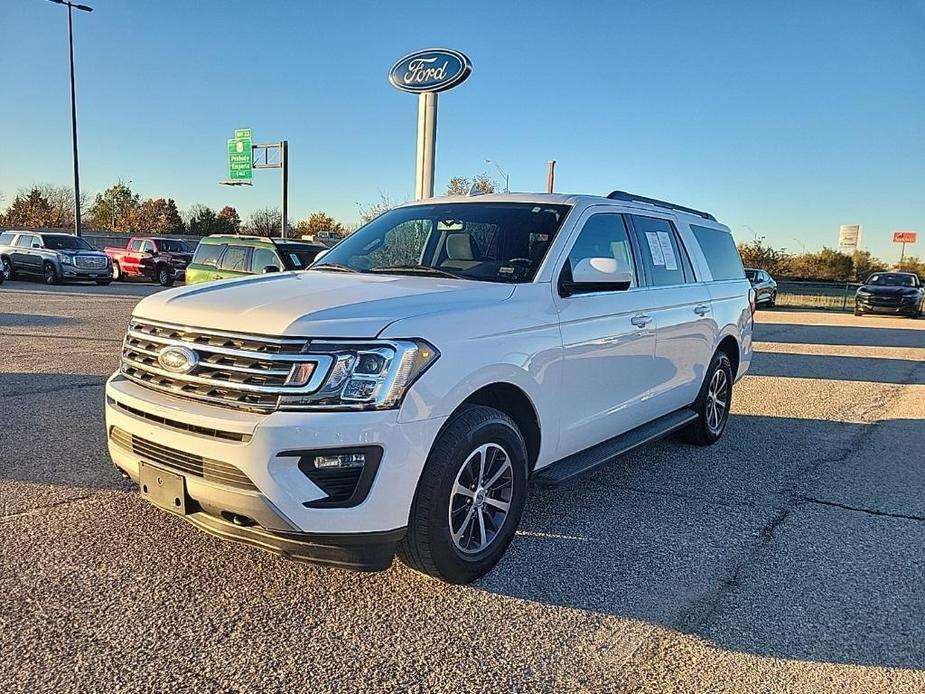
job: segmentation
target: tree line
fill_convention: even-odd
[[[88,203],[88,195],[81,194],[82,229],[115,233],[137,234],[187,234],[199,236],[214,234],[246,234],[264,236],[278,235],[280,228],[280,213],[278,208],[262,208],[255,211],[244,221],[235,208],[227,205],[218,210],[197,203],[182,213],[173,198],[149,198],[144,200],[126,184],[120,181],[94,196],[92,203]],[[72,229],[74,224],[74,197],[72,187],[40,184],[20,191],[6,208],[0,212],[0,225],[33,228]],[[320,210],[297,222],[289,220],[288,227],[300,235],[313,235],[324,230],[340,235],[347,234],[347,227]]]
[[[764,237],[759,237],[748,243],[739,244],[739,250],[746,267],[764,269],[777,279],[801,281],[833,281],[844,282],[865,280],[870,274],[891,269],[915,273],[925,278],[925,262],[914,256],[907,256],[899,263],[891,267],[885,262],[865,250],[856,250],[850,255],[824,246],[820,251],[791,254],[782,249],[776,249],[765,243]]]

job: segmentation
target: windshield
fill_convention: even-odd
[[[184,245],[182,241],[169,239],[157,239],[157,245],[160,251],[174,253],[185,253],[189,252]]]
[[[51,250],[95,250],[90,244],[83,239],[75,236],[70,236],[63,235],[59,236],[46,236],[42,237],[45,248]]]
[[[911,275],[905,274],[874,274],[869,277],[865,284],[879,286],[889,286],[912,287],[918,286],[917,278]]]
[[[278,245],[277,249],[284,263],[289,270],[298,270],[307,268],[312,263],[320,249]]]
[[[462,203],[410,206],[390,210],[358,230],[327,253],[313,268],[391,274],[429,275],[495,282],[526,282],[532,280],[568,211],[569,206],[526,203],[473,203]]]

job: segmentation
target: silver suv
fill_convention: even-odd
[[[14,280],[26,275],[40,277],[47,284],[52,285],[67,280],[89,280],[103,286],[112,282],[112,266],[108,256],[92,247],[86,240],[71,234],[11,230],[0,234],[0,262],[4,279]]]

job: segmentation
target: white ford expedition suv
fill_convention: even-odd
[[[730,231],[710,214],[619,191],[605,197],[550,194],[512,194],[441,198],[395,207],[333,247],[307,271],[278,273],[167,290],[138,303],[123,343],[121,366],[106,386],[106,421],[110,456],[149,501],[216,535],[297,559],[365,570],[385,570],[396,554],[411,567],[450,582],[469,582],[493,568],[518,528],[530,482],[555,487],[640,445],[676,431],[701,446],[717,441],[726,425],[734,382],[747,371],[752,353],[753,297]]]

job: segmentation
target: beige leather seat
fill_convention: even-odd
[[[466,233],[451,233],[446,238],[446,247],[447,259],[441,263],[441,267],[461,269],[464,270],[480,265],[481,261],[474,258],[471,237]]]

